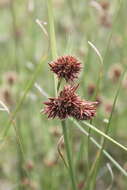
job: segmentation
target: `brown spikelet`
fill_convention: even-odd
[[[93,102],[82,100],[83,101],[79,102],[78,106],[76,106],[72,113],[72,115],[75,119],[80,120],[90,120],[95,116],[98,103],[99,102]]]
[[[112,24],[111,18],[109,14],[107,13],[105,13],[101,15],[100,18],[100,23],[103,27],[110,28],[111,28]]]
[[[78,78],[78,75],[81,69],[81,64],[78,60],[78,59],[72,56],[66,55],[68,56],[62,56],[57,59],[58,60],[53,61],[50,63],[49,64],[52,72],[53,71],[58,77],[59,78],[63,78],[67,81],[66,82],[70,81],[74,81],[74,79]]]
[[[94,83],[90,83],[88,86],[88,90],[87,88],[88,92],[88,95],[91,96],[95,93],[95,91],[96,87]]]
[[[12,2],[12,0],[0,0],[0,8],[5,8],[9,6]]]
[[[75,106],[75,105],[77,102],[79,98],[75,93],[76,90],[78,86],[71,87],[70,85],[66,86],[65,86],[63,90],[60,93],[58,97],[59,98],[49,98],[49,101],[48,102],[44,102],[45,106],[46,105],[44,109],[44,113],[48,115],[48,118],[53,118],[58,117],[60,119],[64,119],[68,117],[71,113]]]
[[[17,82],[18,77],[16,72],[12,71],[8,71],[10,72],[6,72],[4,75],[4,76],[6,83],[10,85],[11,86],[16,82]]]
[[[96,112],[97,104],[99,103],[95,102],[91,102],[83,100],[81,100],[81,99],[75,92],[78,87],[78,85],[73,87],[69,85],[67,86],[65,86],[63,90],[60,93],[58,97],[59,98],[49,98],[49,101],[44,103],[46,105],[44,109],[44,113],[48,115],[48,118],[54,118],[56,117],[60,119],[64,119],[70,117],[68,116],[73,117],[78,120],[87,120],[91,119],[95,116]]]
[[[120,64],[114,64],[110,69],[109,74],[108,72],[109,77],[113,82],[117,82],[119,79],[123,71],[123,69]]]
[[[35,167],[33,162],[34,161],[30,160],[26,163],[25,167],[28,171],[32,171],[34,168]]]
[[[6,88],[6,87],[2,89],[0,89],[0,97],[5,104],[9,105],[13,105],[14,102],[11,90],[9,89],[11,88]]]
[[[101,6],[103,10],[108,10],[110,6],[110,3],[106,0],[104,0],[100,2],[100,6]]]

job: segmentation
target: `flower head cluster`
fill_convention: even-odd
[[[75,92],[79,85],[71,87],[73,86],[67,85],[69,86],[65,86],[63,90],[62,90],[57,98],[49,98],[49,101],[44,103],[46,105],[44,109],[44,113],[48,115],[48,118],[54,118],[56,117],[60,119],[64,119],[70,116],[71,117],[73,117],[78,120],[86,120],[91,119],[95,116],[96,110],[97,102],[89,102],[81,99]]]
[[[58,60],[53,61],[50,63],[49,64],[49,65],[51,69],[51,71],[53,71],[58,77],[59,78],[63,78],[67,81],[66,82],[70,81],[74,81],[74,79],[78,78],[78,75],[81,69],[81,64],[78,60],[78,59],[72,56],[68,56],[70,55],[66,56],[62,56],[57,59]]]
[[[97,102],[92,102],[84,100],[81,99],[76,93],[76,91],[79,85],[74,86],[66,85],[63,89],[59,94],[58,97],[50,98],[49,98],[47,102],[44,102],[45,105],[43,113],[44,112],[47,116],[48,114],[48,118],[54,118],[65,119],[69,117],[72,117],[78,120],[88,120],[92,119],[95,115],[96,114]],[[70,81],[74,81],[75,78],[78,78],[78,75],[81,69],[81,64],[75,57],[71,56],[61,56],[63,57],[59,57],[56,61],[54,61],[49,64],[51,69],[56,75],[57,73],[58,79],[63,78],[67,81],[66,82]]]

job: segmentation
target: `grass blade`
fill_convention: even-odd
[[[110,160],[119,171],[121,171],[122,174],[126,177],[127,177],[127,173],[120,165],[105,149],[103,149],[103,152],[106,157]],[[87,136],[90,135],[88,133],[77,121],[70,119],[77,127],[81,132]],[[94,143],[92,144],[96,144],[94,145],[100,149],[103,147],[92,137],[90,137],[90,140]]]
[[[44,61],[46,60],[47,56],[44,56],[42,59],[40,64],[38,64],[37,69],[36,67],[34,74],[33,72],[33,76],[32,79],[28,82],[24,91],[24,93],[16,107],[14,111],[11,115],[11,117],[9,121],[7,122],[5,130],[3,132],[2,138],[5,138],[7,135],[9,131],[10,127],[14,120],[16,116],[16,115],[21,107],[29,91],[32,87],[33,86],[35,81],[37,77],[39,72],[42,71],[42,66]]]

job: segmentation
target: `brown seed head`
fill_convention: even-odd
[[[11,91],[9,88],[5,88],[1,89],[0,93],[0,97],[4,103],[8,105],[12,105],[14,103]]]
[[[0,0],[0,8],[6,8],[8,6],[12,3],[12,0]]]
[[[21,183],[23,186],[28,186],[30,184],[30,180],[26,177],[22,179],[24,180],[21,181]]]
[[[100,18],[100,24],[105,27],[107,28],[111,28],[112,24],[110,15],[106,13],[105,13],[101,15]]]
[[[53,167],[57,165],[57,159],[51,160],[50,160],[45,159],[44,162],[45,166],[48,167]]]
[[[92,119],[95,115],[98,102],[91,102],[83,100],[81,100],[81,99],[75,92],[78,87],[78,85],[73,87],[68,85],[69,86],[65,86],[64,88],[60,93],[58,97],[59,98],[49,98],[49,101],[44,103],[46,105],[44,109],[44,113],[48,115],[48,118],[54,118],[56,117],[60,119],[64,119],[70,117],[68,116],[73,117],[78,120],[85,120]]]
[[[90,120],[95,116],[98,103],[99,102],[93,102],[82,100],[81,100],[78,105],[79,106],[76,106],[72,113],[72,115],[75,119],[80,120]]]
[[[34,169],[34,164],[32,160],[30,160],[26,163],[26,167],[25,165],[26,169],[28,169],[30,171]]]
[[[96,86],[95,88],[95,84],[92,83],[88,85],[88,95],[91,96],[94,94]]]
[[[59,78],[64,78],[67,82],[70,81],[74,81],[74,79],[78,78],[78,75],[81,69],[81,64],[78,60],[78,59],[72,56],[68,56],[70,55],[66,56],[62,56],[57,59],[58,60],[53,61],[50,63],[49,64],[52,72],[53,71],[58,77]]]
[[[57,138],[61,136],[61,132],[59,127],[58,129],[55,125],[53,128],[52,127],[50,131],[51,135],[54,135],[52,136]]]
[[[78,188],[79,190],[83,189],[83,188],[85,184],[84,180],[82,181],[80,181],[78,185]]]
[[[109,72],[109,77],[112,81],[113,79],[113,82],[117,82],[119,79],[122,73],[123,69],[121,66],[122,65],[116,64],[112,66]]]
[[[123,80],[122,84],[123,88],[127,89],[127,77]]]
[[[5,81],[10,85],[12,85],[16,82],[17,78],[17,73],[12,71],[8,71],[10,72],[5,73],[4,78],[5,76]]]
[[[69,85],[67,86],[65,86],[63,90],[60,93],[58,97],[59,98],[49,98],[49,101],[48,102],[44,102],[45,106],[46,105],[44,109],[44,113],[48,115],[48,118],[53,118],[58,117],[60,119],[64,119],[70,116],[72,111],[77,103],[79,98],[75,93],[76,90],[78,86],[72,87]]]
[[[111,103],[107,103],[106,105],[105,103],[105,111],[110,114],[112,110],[112,104]]]
[[[22,36],[22,34],[23,34],[21,29],[20,28],[16,28],[14,33],[16,40],[20,40]]]
[[[85,170],[84,162],[83,161],[79,161],[78,166],[77,167],[79,168],[77,168],[80,173],[83,173]]]
[[[104,0],[100,2],[100,6],[101,6],[103,10],[107,10],[109,8],[110,4],[107,0]]]

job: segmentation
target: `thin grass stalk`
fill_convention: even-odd
[[[13,32],[14,46],[14,62],[16,66],[17,71],[19,69],[18,66],[18,40],[16,34],[17,27],[16,24],[16,17],[14,8],[14,4],[13,0],[10,4],[10,8],[9,6],[10,10],[10,11],[12,19],[12,28]]]
[[[55,35],[55,29],[54,24],[53,13],[53,9],[52,0],[48,0],[47,2],[48,10],[49,26],[50,36],[50,41],[51,51],[52,57],[54,60],[57,56],[56,40]],[[70,151],[68,138],[67,133],[65,121],[62,121],[61,123],[62,125],[64,138],[66,151],[68,160],[69,168],[70,178],[71,178],[73,190],[76,190],[76,186],[75,182],[73,169],[71,156]],[[59,87],[60,89],[61,80],[60,80],[57,85],[57,80],[55,76],[54,81],[55,91],[55,95],[59,94],[58,93]]]
[[[15,121],[10,119],[10,123],[8,120],[8,124],[7,128],[5,128],[3,136],[3,138],[5,141],[4,137],[5,138],[9,130],[11,123],[13,123],[13,128],[15,132],[17,144],[16,146],[17,150],[18,158],[18,172],[20,183],[21,184],[22,179],[27,176],[27,178],[30,178],[29,171],[28,173],[27,169],[23,169],[23,165],[25,161],[25,155],[24,151],[22,138],[20,118],[18,118],[17,121]],[[18,61],[19,63],[18,48],[18,40],[16,34],[17,30],[16,19],[16,15],[14,6],[14,2],[12,1],[9,6],[10,12],[12,19],[12,28],[13,32],[14,48],[14,61],[15,67],[17,71],[19,70]],[[19,97],[19,93],[17,91],[16,96]],[[22,189],[23,189],[22,185],[20,185],[19,188]],[[9,116],[12,117],[10,112]],[[18,126],[18,127],[16,126],[17,124]]]
[[[73,164],[71,153],[69,140],[68,135],[66,123],[65,121],[60,122],[62,123],[62,127],[63,131],[64,140],[66,151],[68,162],[69,168],[68,166],[71,182],[72,182],[72,186],[73,190],[76,190],[77,189],[76,186],[75,178],[74,173],[73,166],[72,162]]]
[[[127,152],[127,147],[126,147],[115,140],[109,136],[107,135],[103,132],[99,130],[94,126],[85,121],[83,122],[82,123],[88,127],[89,127],[95,132],[99,134],[104,137],[115,145],[116,145],[120,148],[126,152]]]
[[[87,143],[87,175],[89,175],[90,167],[90,141],[91,133],[91,129],[89,126],[88,130]],[[90,124],[92,124],[92,120],[90,120]]]
[[[114,16],[114,20],[112,28],[109,34],[109,35],[106,46],[103,57],[103,61],[105,65],[106,58],[109,50],[109,48],[111,41],[113,33],[114,26],[116,23],[117,22],[120,10],[121,10],[122,4],[124,1],[120,0],[119,1],[119,3],[118,10],[117,10],[115,15]]]
[[[63,133],[64,140],[66,152],[68,162],[68,166],[67,168],[69,171],[70,178],[72,183],[72,186],[73,190],[76,190],[77,189],[76,184],[74,172],[73,161],[72,162],[71,152],[69,140],[68,136],[66,123],[65,121],[61,121],[61,122]],[[61,80],[59,80],[57,87],[57,91],[58,89],[57,94],[58,92],[61,84]]]
[[[24,163],[26,162],[24,149],[23,146],[22,135],[20,125],[20,121],[18,118],[18,124],[19,128],[18,128],[14,125],[13,127],[16,135],[17,145],[18,162],[18,168],[19,174],[18,172],[19,176],[18,175],[20,182],[19,188],[22,190],[23,190],[23,187],[21,185],[21,181],[25,178],[23,177],[27,177],[30,181],[31,177],[29,171],[25,168],[21,168],[23,167],[23,163]]]
[[[90,140],[91,132],[91,128],[88,128],[88,132],[87,141],[87,177],[89,175],[90,167]]]
[[[100,63],[103,64],[104,64],[108,49],[109,49],[110,42],[112,37],[113,30],[113,26],[109,36],[108,42],[105,49],[104,55],[104,59],[102,59],[102,57],[98,50],[97,51],[96,47],[93,46],[93,43],[92,45],[90,41],[89,43],[93,49],[94,49],[98,56],[100,60]],[[103,74],[103,68],[101,68],[100,71],[99,75],[100,75],[98,78],[97,84],[101,82],[100,81],[102,78],[101,74],[102,76]],[[118,10],[118,11],[115,16],[114,23],[113,23],[114,25],[117,20],[118,14],[119,16],[119,11],[121,7],[121,1],[119,2],[120,4]],[[99,86],[98,84],[95,92],[96,95],[94,96],[96,97],[98,90],[98,86]],[[90,127],[89,129],[89,134],[88,138],[89,138],[91,131]]]
[[[25,161],[25,155],[24,151],[22,138],[21,125],[20,118],[18,118],[17,121],[12,121],[13,123],[13,128],[15,132],[16,136],[17,144],[16,148],[17,146],[18,162],[18,168],[19,182],[21,184],[21,182],[24,178],[25,177],[29,178],[30,180],[30,176],[28,171],[26,170],[28,169],[23,169],[23,165]],[[14,1],[12,1],[9,6],[10,11],[12,19],[12,28],[13,32],[14,48],[14,62],[16,70],[18,71],[19,69],[18,62],[19,64],[18,45],[19,45],[18,42],[19,42],[16,34],[17,30],[16,18],[16,14],[14,5]],[[22,190],[24,189],[22,185],[18,187]],[[5,137],[7,133],[6,133],[8,129],[5,129],[5,134],[4,138]],[[17,91],[17,97],[19,97],[19,93]],[[16,126],[17,124],[18,126],[18,127]]]
[[[90,174],[89,177],[90,175],[89,179],[90,179],[92,175],[93,177],[93,179],[91,184],[92,184],[90,188],[92,189],[96,186],[95,185],[97,174],[99,170],[102,158],[103,152],[104,146],[105,148],[106,139],[104,136],[102,139],[102,143],[100,151],[98,151],[94,162],[91,168]],[[110,127],[111,122],[113,115],[116,104],[118,97],[121,87],[121,84],[123,80],[124,76],[126,72],[126,69],[123,73],[123,74],[119,83],[118,87],[114,100],[112,109],[109,119],[109,121],[106,128],[105,133],[106,134],[108,134]]]
[[[84,136],[80,144],[79,151],[77,152],[76,159],[75,163],[79,163],[80,160],[83,154],[84,147],[85,141],[85,139]],[[85,174],[86,176],[86,172],[85,170]]]
[[[32,126],[28,128],[28,133],[31,140],[30,143],[31,141],[31,147],[33,150],[37,150],[36,151],[32,156],[32,160],[33,158],[34,162],[38,162],[38,156],[39,158],[38,153],[38,146],[36,142],[36,134],[33,127]],[[33,114],[33,112],[31,109],[30,116],[32,116],[28,118],[32,118]]]
[[[89,126],[88,131],[87,146],[87,171],[88,175],[86,176],[89,176],[90,170],[90,162],[89,164],[90,160],[90,144],[91,130],[92,130]],[[102,69],[103,71],[102,64],[101,67],[99,71],[99,76],[97,80],[97,83],[95,92],[92,99],[95,100],[96,100],[98,94],[100,90],[100,85],[102,77],[102,72],[103,74]],[[92,124],[93,119],[92,121],[91,119],[90,124]],[[103,59],[102,62],[100,63],[103,63]],[[101,62],[101,59],[100,60]]]
[[[81,121],[81,123],[88,127],[89,127],[95,132],[100,135],[104,137],[115,145],[117,146],[126,152],[127,152],[127,147],[126,147],[120,143],[115,140],[111,137],[107,135],[103,132],[97,128],[86,121]],[[71,118],[69,119],[74,122],[75,122],[75,120]]]
[[[90,158],[90,139],[91,133],[91,129],[89,126],[88,131],[88,135],[89,133],[87,140],[87,171],[89,176],[89,171],[90,167],[88,166],[90,166],[89,162]],[[99,76],[97,82],[97,83],[96,87],[97,85],[94,96],[94,97],[91,99],[96,100],[98,92],[99,92],[100,88],[100,82],[102,78],[102,67],[99,71]],[[90,124],[92,124],[92,121],[94,120],[90,120]]]
[[[127,177],[127,173],[119,164],[105,149],[103,149],[103,153],[114,165],[125,177]],[[87,131],[76,121],[75,120],[71,120],[80,131],[87,136],[89,135]],[[94,145],[95,144],[96,147],[100,149],[101,149],[102,146],[92,137],[90,137],[91,143],[92,141]]]
[[[113,29],[111,31],[109,36],[108,42],[106,46],[106,48],[104,53],[104,59],[103,59],[103,62],[105,62],[105,59],[107,55],[107,53],[109,48],[110,42],[111,41],[112,35],[113,34]],[[117,21],[117,18],[119,14],[119,12],[121,8],[122,1],[119,2],[119,7],[118,7],[118,10],[115,16],[113,26],[116,22]],[[91,132],[91,129],[89,128],[89,136],[88,137],[89,138]],[[97,158],[99,158],[99,154],[97,154]],[[100,155],[102,155],[101,150],[100,150]],[[107,127],[107,129],[106,129],[108,131],[109,126]],[[103,145],[103,143],[105,144],[105,142],[102,142],[102,145]],[[97,175],[97,173],[95,175]],[[112,112],[111,112],[112,115]],[[96,159],[95,160],[96,161]],[[112,27],[113,28],[113,27]],[[101,61],[101,60],[100,60]],[[109,123],[108,123],[109,124]],[[107,134],[107,133],[106,134]],[[105,139],[105,138],[104,138]],[[104,141],[105,141],[105,140]],[[103,147],[103,146],[102,146]],[[98,162],[99,163],[99,162]],[[95,180],[94,180],[95,181]],[[92,188],[93,188],[93,187]]]
[[[24,101],[29,91],[32,87],[33,86],[38,75],[41,70],[42,73],[42,65],[44,61],[45,61],[47,57],[45,56],[44,56],[41,61],[40,64],[38,64],[37,68],[36,68],[30,81],[29,80],[25,88],[23,96],[21,97],[13,113],[11,113],[11,115],[5,126],[6,126],[3,132],[2,139],[6,138],[8,134],[9,130],[11,126],[11,124],[14,124],[15,122],[14,120],[16,116]]]
[[[52,59],[55,59],[57,57],[57,53],[56,42],[55,33],[54,20],[53,9],[52,0],[47,0],[48,11],[49,25],[50,39],[50,43],[51,49]],[[71,178],[73,190],[76,190],[76,186],[75,182],[73,169],[71,156],[70,151],[68,138],[67,133],[65,121],[62,121],[61,123],[62,125],[64,138],[65,146],[66,151],[68,160],[69,168],[70,178]],[[59,88],[60,88],[61,81],[61,79],[58,83],[56,78],[54,74],[54,81],[55,91],[55,95],[57,96]]]
[[[89,123],[85,121],[82,121],[82,122],[85,126],[89,127],[95,132],[100,135],[104,137],[115,145],[116,145],[120,148],[126,152],[127,152],[127,147],[126,147],[120,143],[115,140],[111,137],[106,134],[94,126]]]
[[[73,5],[72,0],[67,0],[69,7],[71,11],[72,20],[73,19],[75,18],[75,13]]]
[[[98,94],[101,89],[101,83],[103,75],[103,59],[99,51],[94,44],[89,41],[88,42],[88,43],[95,52],[97,56],[99,59],[100,66],[98,75],[98,79],[97,80],[95,92],[92,98],[92,100],[96,100]],[[89,126],[88,131],[88,135],[89,133],[87,140],[87,162],[88,176],[89,174],[89,165],[90,155],[89,157],[90,149],[90,139],[91,133],[91,129]],[[92,120],[91,119],[90,124],[92,124]]]
[[[65,121],[61,121],[62,128],[63,130],[63,134],[65,146],[68,163],[68,167],[67,168],[69,171],[70,178],[72,183],[72,186],[73,190],[74,190],[78,189],[76,187],[76,183],[75,179],[74,170],[73,163],[71,155],[70,145],[68,136],[66,123]],[[58,82],[57,89],[57,93],[58,95],[58,91],[59,91],[62,80],[61,78]]]
[[[57,55],[56,40],[55,33],[54,20],[53,7],[52,0],[47,0],[48,14],[49,26],[49,30],[50,44],[52,58],[53,60],[56,59]],[[54,76],[54,82],[55,94],[57,97],[57,80],[55,74]]]
[[[17,168],[18,172],[19,184],[21,184],[21,182],[22,182],[24,178],[29,176],[28,172],[27,174],[26,172],[23,168],[24,162],[24,153],[23,146],[21,140],[22,137],[21,130],[20,118],[18,118],[18,128],[15,127],[15,129],[14,127],[16,135],[17,141],[17,145],[16,143],[17,151],[18,159]],[[27,189],[21,185],[19,187],[20,190]]]

